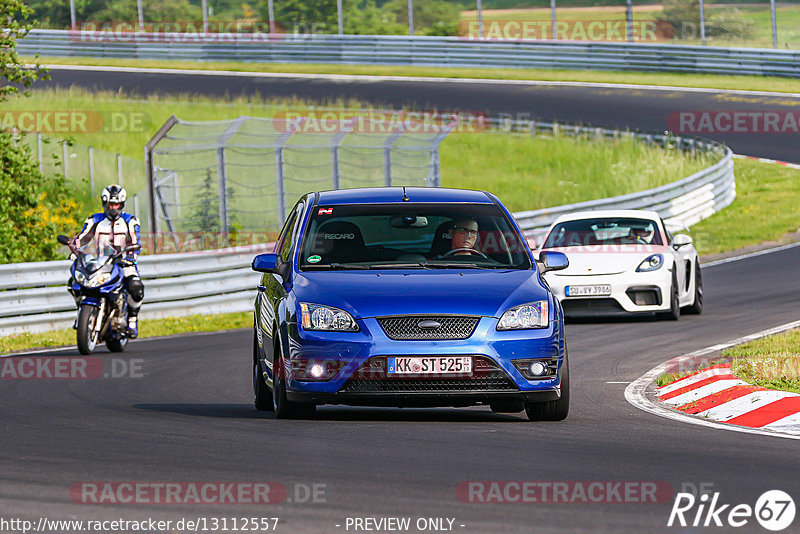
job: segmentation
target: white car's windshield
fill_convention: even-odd
[[[310,222],[303,241],[299,262],[302,269],[425,268],[469,267],[476,268],[505,268],[528,269],[531,265],[526,246],[505,214],[499,207],[489,204],[419,204],[404,206],[396,205],[347,205],[314,207]]]
[[[552,248],[599,245],[640,244],[651,245],[663,245],[662,239],[655,221],[647,219],[627,218],[597,218],[566,221],[555,226],[547,237],[543,248]]]

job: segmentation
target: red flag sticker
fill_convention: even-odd
[[[333,213],[333,209],[331,208],[319,208],[318,213],[318,215],[330,215]]]

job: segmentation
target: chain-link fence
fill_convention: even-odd
[[[256,118],[244,116],[231,120],[203,122],[189,122],[171,118],[148,146],[153,212],[151,224],[157,234],[183,234],[194,232],[228,234],[242,232],[270,234],[278,230],[289,206],[308,191],[360,187],[401,185],[440,186],[439,144],[458,125],[459,117],[418,120],[407,117],[374,114],[361,116],[322,113],[314,116],[280,116],[273,118]]]
[[[144,163],[145,162],[61,139],[50,138],[41,134],[33,134],[22,136],[21,142],[27,145],[38,162],[40,171],[46,176],[63,175],[73,190],[97,198],[97,208],[100,209],[99,196],[103,188],[112,183],[118,183],[127,189],[128,197],[126,211],[137,216],[141,223],[143,232],[149,231],[149,218]]]

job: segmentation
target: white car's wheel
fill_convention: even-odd
[[[698,315],[702,313],[703,309],[703,283],[699,260],[695,259],[695,287],[693,304],[685,308],[686,313]]]
[[[672,280],[670,294],[670,307],[669,311],[663,312],[661,314],[664,319],[676,321],[680,316],[680,309],[677,276],[673,270]]]

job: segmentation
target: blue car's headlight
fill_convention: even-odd
[[[499,321],[497,326],[497,330],[510,330],[540,328],[545,328],[549,326],[548,301],[539,301],[514,307],[504,312]]]
[[[664,259],[662,254],[653,254],[643,260],[636,270],[638,272],[644,272],[653,271],[657,270],[662,267],[664,263]]]
[[[337,308],[315,304],[305,303],[300,303],[303,328],[307,330],[355,332],[359,331],[359,327],[351,315],[345,311]]]

